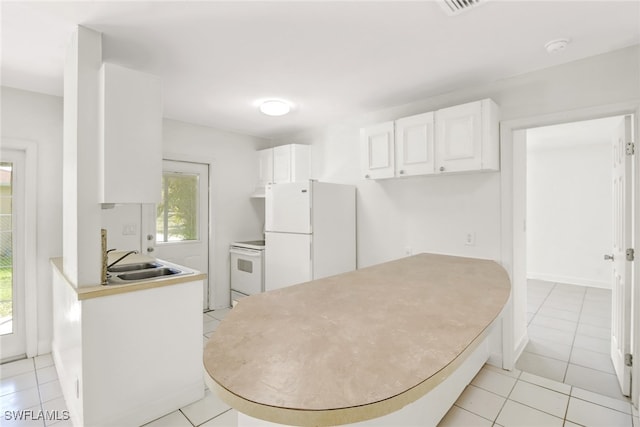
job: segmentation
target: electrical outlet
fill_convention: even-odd
[[[475,232],[467,232],[465,235],[465,245],[470,246],[475,246]]]
[[[137,224],[135,223],[131,223],[127,224],[124,224],[122,230],[122,235],[136,235],[137,233]]]

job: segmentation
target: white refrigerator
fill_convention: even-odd
[[[356,266],[356,191],[354,186],[313,181],[291,183],[271,184],[266,187],[265,217],[265,290],[269,291],[304,282],[354,270]]]

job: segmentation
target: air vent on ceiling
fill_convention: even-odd
[[[442,8],[450,15],[456,15],[482,4],[489,0],[440,0],[439,2]]]

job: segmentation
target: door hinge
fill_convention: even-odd
[[[632,142],[627,142],[626,147],[626,154],[629,155],[634,155],[635,153],[635,144]]]
[[[633,362],[633,358],[632,354],[628,353],[626,353],[624,358],[625,366],[631,367]]]
[[[633,248],[630,248],[626,250],[626,260],[629,261],[634,261],[635,259],[635,252]]]

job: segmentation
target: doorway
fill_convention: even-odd
[[[143,252],[152,253],[155,257],[206,273],[203,289],[203,311],[208,310],[210,301],[209,259],[210,251],[210,208],[209,164],[185,161],[163,160],[163,168],[161,201],[155,209],[143,208],[144,228],[148,232],[142,236]]]
[[[3,150],[0,162],[0,349],[2,349],[0,360],[6,361],[21,357],[26,354],[25,258],[25,226],[24,222],[25,214],[25,152],[17,150]]]
[[[527,305],[526,321],[529,341],[515,366],[519,369],[561,382],[619,399],[625,399],[620,389],[611,357],[611,319],[613,270],[611,262],[602,258],[613,248],[614,222],[613,216],[612,155],[612,140],[618,125],[626,119],[622,116],[525,129],[526,182],[524,243]]]

